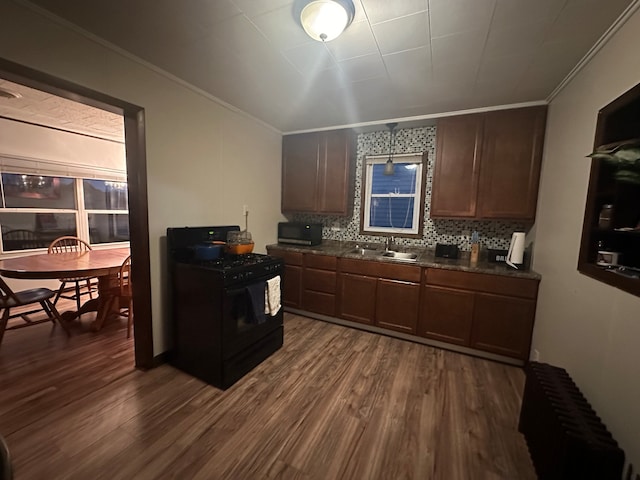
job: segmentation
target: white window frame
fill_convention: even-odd
[[[414,236],[420,234],[420,221],[421,217],[424,213],[424,209],[421,201],[423,186],[423,171],[424,167],[423,160],[423,153],[398,154],[393,156],[393,160],[399,163],[413,163],[417,165],[416,170],[414,193],[408,194],[395,194],[393,193],[372,195],[373,164],[384,164],[388,159],[388,155],[384,155],[366,156],[363,168],[365,169],[363,190],[364,196],[362,222],[362,233],[379,234],[379,233],[386,234],[409,235]],[[395,197],[414,197],[413,208],[412,229],[371,226],[370,221],[371,203],[373,197],[384,198]]]
[[[67,209],[33,208],[29,207],[21,208],[0,208],[0,212],[13,213],[71,213],[75,215],[77,236],[91,244],[94,247],[100,248],[112,246],[119,246],[128,245],[129,241],[117,242],[100,243],[92,244],[90,241],[89,230],[89,214],[129,214],[129,210],[89,210],[85,208],[84,199],[83,180],[88,179],[111,181],[118,181],[126,184],[126,179],[120,179],[116,180],[111,173],[103,176],[98,173],[94,176],[72,176],[48,171],[42,175],[50,176],[70,178],[74,180],[74,188],[76,204],[76,209]],[[42,248],[28,249],[5,251],[2,242],[2,237],[0,234],[0,257],[6,258],[30,252],[46,251],[46,248]],[[23,170],[16,168],[9,169],[3,168],[0,173],[38,175],[27,168]]]

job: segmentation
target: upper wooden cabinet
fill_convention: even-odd
[[[546,106],[539,106],[444,118],[438,121],[436,136],[436,162],[434,172],[431,205],[431,217],[438,218],[505,219],[533,222],[535,217],[542,151],[546,119]]]
[[[282,199],[281,209],[283,213],[298,212],[345,215],[349,214],[353,196],[353,184],[355,161],[355,145],[353,132],[349,130],[339,130],[335,131],[317,132],[283,136]]]

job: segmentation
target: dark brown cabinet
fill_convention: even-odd
[[[281,209],[283,213],[299,212],[344,215],[349,214],[353,196],[353,182],[355,166],[355,138],[352,130],[335,130],[337,131],[316,132],[284,136],[282,148],[282,200]]]
[[[276,257],[283,258],[285,265],[281,288],[282,292],[282,302],[284,306],[295,308],[300,308],[302,304],[301,299],[302,288],[303,254],[274,248],[268,248],[268,254]]]
[[[423,292],[421,303],[419,328],[418,335],[449,343],[466,346],[470,345],[473,313],[473,302],[474,296],[472,292],[465,291],[442,287],[425,286]]]
[[[342,258],[339,262],[339,276],[338,315],[344,319],[411,334],[415,334],[416,330],[419,305],[420,285],[419,286],[421,267],[392,264],[372,261],[349,259]]]
[[[519,358],[524,360],[528,358],[535,311],[535,301],[528,299],[479,293],[475,293],[473,328],[470,346],[477,349],[511,357]]]
[[[357,274],[345,273],[341,273],[338,280],[339,288],[339,301],[338,316],[344,319],[364,324],[370,325],[374,325],[375,315],[377,278]]]
[[[528,359],[535,312],[538,286],[538,280],[460,271],[433,269],[425,269],[418,334],[425,337],[523,360]]]
[[[436,159],[432,191],[431,216],[446,218],[505,219],[533,222],[535,217],[546,116],[546,106],[540,106],[445,118],[438,121],[436,137]]]
[[[305,254],[304,258],[302,301],[302,309],[312,312],[331,316],[335,316],[336,306],[336,269],[337,261],[336,257],[312,254]]]
[[[376,324],[380,327],[398,331],[409,334],[416,334],[419,304],[420,287],[419,283],[408,282],[388,279],[378,279],[377,286],[375,316]]]

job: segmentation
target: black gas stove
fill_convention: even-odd
[[[282,259],[267,255],[250,253],[241,255],[225,254],[215,260],[204,260],[197,258],[194,247],[205,242],[226,241],[228,231],[240,231],[238,226],[218,227],[187,227],[167,229],[167,247],[171,312],[173,331],[173,348],[170,355],[170,362],[184,371],[222,389],[228,388],[283,345],[283,309],[265,305],[267,296],[271,303],[275,281],[278,295],[276,305],[280,305],[281,298],[278,278],[285,271]]]
[[[224,285],[229,286],[239,283],[248,282],[261,277],[282,273],[283,269],[283,264],[282,259],[262,254],[248,253],[250,254],[232,255],[224,255],[223,257],[213,260],[194,260],[186,262],[204,269],[215,271],[222,276]]]

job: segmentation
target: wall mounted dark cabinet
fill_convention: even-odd
[[[540,106],[442,118],[437,122],[436,153],[431,203],[431,218],[500,219],[533,222],[535,218],[546,117],[546,106]]]
[[[350,213],[353,201],[353,184],[355,169],[355,136],[350,129],[289,135],[283,137],[282,150],[282,198],[281,209],[283,213],[307,213],[345,215]]]
[[[589,186],[584,217],[582,237],[578,265],[578,270],[586,275],[640,297],[640,184],[618,181],[614,176],[615,168],[611,164],[599,159],[592,159]],[[640,142],[640,84],[639,84],[599,110],[594,141],[594,151],[605,146],[609,148],[635,140]],[[624,268],[615,268],[615,265],[599,265],[598,262],[612,257],[601,252],[614,252],[617,257],[616,263]],[[605,205],[610,206],[609,221],[601,221],[601,214]]]

